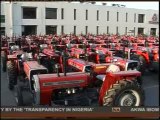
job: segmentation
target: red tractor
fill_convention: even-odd
[[[8,55],[11,53],[12,49],[11,48],[15,49],[15,48],[19,49],[19,47],[15,45],[15,42],[10,41],[6,41],[6,44],[5,42],[4,46],[1,47],[1,52],[2,64],[2,68],[3,72],[6,72],[6,68],[7,56]],[[13,47],[12,48],[12,46],[13,46]]]
[[[16,98],[18,105],[27,105],[25,106],[32,105],[46,105],[53,106],[57,105],[66,106],[89,106],[93,105],[102,106],[139,106],[143,105],[144,101],[144,95],[143,91],[137,82],[137,78],[142,74],[136,70],[132,71],[120,71],[119,66],[115,65],[110,65],[106,71],[106,72],[102,79],[97,78],[95,82],[102,81],[101,84],[93,86],[93,78],[90,73],[80,72],[76,72],[66,73],[65,69],[64,70],[64,74],[57,72],[57,74],[45,74],[45,69],[37,64],[30,62],[24,62],[24,70],[26,74],[27,78],[24,83],[16,86]],[[66,67],[65,63],[63,68],[67,68]],[[40,70],[38,69],[43,68],[43,70],[38,71]],[[64,54],[63,59],[64,61],[65,59]]]
[[[22,75],[23,73],[23,69],[22,71],[23,66],[23,62],[26,61],[34,60],[33,59],[32,53],[28,53],[21,50],[11,49],[10,53],[11,52],[8,56],[7,54],[7,74],[8,82],[8,86],[10,90],[13,90],[15,84],[16,86],[17,82],[17,77],[18,75]],[[13,46],[11,47],[15,47],[17,46]]]

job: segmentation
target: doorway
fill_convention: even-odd
[[[46,26],[46,35],[51,34],[57,34],[57,26]]]
[[[36,35],[37,33],[37,26],[35,25],[24,25],[26,26],[22,26],[22,35]]]
[[[138,34],[144,34],[144,28],[138,28]]]
[[[150,31],[150,35],[154,35],[155,37],[156,33],[156,28],[151,28]]]

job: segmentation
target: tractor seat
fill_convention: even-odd
[[[106,71],[107,72],[112,72],[112,73],[116,72],[120,72],[120,67],[116,65],[113,64],[109,65],[109,66]],[[98,75],[95,77],[99,80],[104,81],[106,76],[107,75]]]

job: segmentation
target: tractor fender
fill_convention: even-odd
[[[141,56],[145,59],[147,63],[150,63],[149,57],[148,53],[137,53],[137,55]]]
[[[132,80],[142,75],[141,74],[140,72],[136,70],[131,70],[133,71],[125,71],[113,72],[115,73],[110,72],[106,73],[106,75],[102,85],[100,89],[99,98],[99,105],[102,106],[103,104],[103,98],[105,95],[106,91],[108,91],[111,87],[111,86],[117,82],[118,81],[122,80],[126,78],[126,79],[130,78],[128,79]]]

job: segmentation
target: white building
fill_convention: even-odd
[[[139,33],[143,33],[148,35],[153,34],[159,35],[159,10],[146,10],[121,7],[102,5],[97,5],[89,3],[83,3],[61,2],[1,2],[1,34],[4,34],[8,36],[16,35],[39,34],[43,35],[44,34],[57,33],[58,35],[62,33],[68,34],[72,33],[79,34],[83,33],[84,34],[89,33],[96,34],[100,34],[107,33],[114,34],[118,33],[122,35],[123,34],[129,34],[136,35]]]

